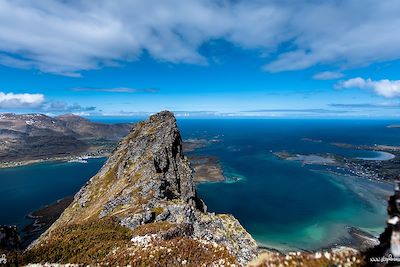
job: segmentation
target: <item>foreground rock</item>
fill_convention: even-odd
[[[388,206],[387,210],[388,214],[387,226],[384,231],[379,238],[379,244],[373,248],[369,249],[366,253],[367,262],[369,266],[400,266],[400,181],[397,179],[395,187],[395,193],[389,198],[388,202]]]
[[[21,241],[16,226],[0,226],[0,250],[14,250],[19,249],[21,245]]]
[[[161,112],[138,124],[119,144],[100,171],[76,194],[73,201],[56,222],[37,240],[31,246],[25,256],[25,262],[45,262],[123,265],[127,264],[151,266],[158,265],[178,266],[183,265],[195,266],[226,265],[244,265],[255,256],[257,246],[253,239],[233,216],[224,214],[218,215],[207,212],[205,204],[196,195],[189,160],[182,154],[182,140],[173,114],[169,112]]]

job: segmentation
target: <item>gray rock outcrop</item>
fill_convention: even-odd
[[[106,218],[111,218],[134,232],[142,226],[164,224],[171,226],[152,233],[151,238],[158,238],[164,240],[179,237],[188,237],[201,242],[208,242],[223,246],[236,258],[238,264],[244,265],[255,256],[257,246],[255,241],[232,215],[208,213],[205,205],[202,200],[197,197],[190,164],[182,151],[182,139],[172,112],[164,111],[150,117],[147,121],[137,123],[132,130],[119,144],[100,171],[76,194],[74,200],[57,221],[35,242],[30,246],[32,248],[51,238],[52,232],[61,227],[93,220],[100,220]],[[133,240],[143,240],[137,238]]]

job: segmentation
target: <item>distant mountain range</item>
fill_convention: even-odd
[[[57,117],[51,117],[41,114],[25,114],[21,115],[10,113],[0,114],[0,162],[14,162],[45,159],[59,157],[76,156],[86,152],[96,154],[100,151],[112,149],[120,139],[130,131],[133,125],[128,123],[112,124],[95,123],[85,118],[71,114],[62,115]]]

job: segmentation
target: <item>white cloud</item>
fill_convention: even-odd
[[[274,0],[270,1],[178,0],[130,0],[68,1],[46,0],[41,1],[1,0],[0,5],[0,64],[21,68],[35,68],[41,71],[73,76],[79,76],[80,71],[100,68],[105,65],[119,65],[138,58],[145,51],[158,60],[178,63],[207,64],[208,60],[199,51],[200,46],[211,40],[223,39],[245,49],[260,49],[263,55],[273,55],[277,48],[283,46],[288,49],[272,58],[267,57],[264,69],[271,72],[303,69],[316,65],[338,65],[345,68],[365,65],[400,58],[400,35],[396,33],[400,27],[400,2],[396,0],[377,1],[373,0],[322,1],[282,1]]]
[[[387,98],[400,97],[400,80],[391,80],[385,79],[376,81],[369,79],[371,78],[366,79],[360,78],[362,77],[358,77],[347,80],[339,82],[336,86],[338,88],[343,88],[347,89],[350,88],[354,88],[372,90],[376,94]]]
[[[338,79],[344,76],[345,75],[339,72],[327,71],[323,71],[325,72],[316,73],[313,77],[313,79],[320,80],[331,80]]]
[[[0,92],[0,108],[32,108],[39,107],[43,103],[45,99],[43,94],[33,94],[25,93],[21,94],[7,93]]]
[[[45,96],[42,94],[38,94],[22,93],[18,94],[12,93],[6,93],[0,92],[0,109],[29,109],[34,111],[45,112],[67,113],[76,112],[94,112],[97,108],[93,106],[83,106],[77,103],[70,104],[62,101],[45,101]]]
[[[121,87],[117,87],[115,88],[75,88],[71,89],[74,91],[81,92],[89,91],[87,92],[101,92],[120,93],[156,93],[160,90],[156,88],[133,88]]]

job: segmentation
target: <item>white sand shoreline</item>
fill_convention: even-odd
[[[375,157],[370,158],[366,157],[357,157],[357,159],[365,160],[376,161],[383,161],[390,160],[395,158],[395,155],[391,153],[383,151],[373,151],[379,154]]]

